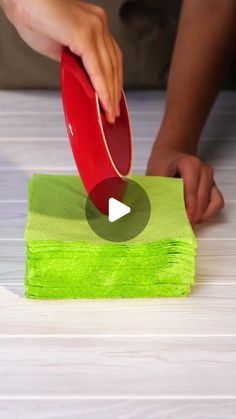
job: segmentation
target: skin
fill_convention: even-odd
[[[183,0],[180,20],[168,83],[167,100],[163,120],[149,160],[147,174],[151,175],[174,176],[183,177],[186,208],[190,220],[193,225],[208,220],[218,213],[224,206],[223,197],[214,180],[213,168],[200,160],[196,155],[200,135],[208,115],[221,85],[222,79],[228,66],[234,47],[236,31],[236,2],[232,0]]]
[[[149,160],[147,175],[178,176],[183,177],[186,208],[190,221],[193,225],[208,220],[219,212],[224,205],[223,197],[214,180],[213,169],[196,156],[197,148],[200,135],[210,110],[218,92],[232,53],[236,34],[236,0],[183,0],[180,22],[169,76],[166,107],[163,120]],[[119,102],[123,83],[122,54],[109,29],[106,12],[100,7],[77,0],[0,0],[0,4],[8,17],[27,44],[37,51],[53,59],[60,60],[61,50],[64,45],[82,58],[85,67],[96,90],[109,122],[113,122],[119,114]]]
[[[115,120],[115,117],[119,115],[119,105],[123,80],[123,71],[122,54],[120,49],[109,29],[107,16],[105,11],[101,7],[76,0],[0,0],[0,4],[8,18],[13,24],[24,41],[31,47],[38,52],[51,58],[59,61],[61,56],[62,47],[67,46],[72,52],[81,57],[84,65],[96,90],[101,103],[106,113],[107,120],[113,124]]]

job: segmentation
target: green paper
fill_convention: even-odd
[[[195,265],[196,240],[186,215],[183,196],[183,183],[181,179],[133,176],[132,179],[139,183],[148,194],[151,204],[151,216],[148,224],[142,233],[132,240],[122,243],[112,243],[100,238],[92,231],[85,218],[86,193],[79,177],[73,176],[62,176],[34,175],[29,184],[29,211],[26,231],[27,253],[26,280],[26,295],[31,298],[117,298],[186,296],[190,291],[191,286],[194,282]]]

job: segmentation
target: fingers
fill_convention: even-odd
[[[100,45],[99,49],[102,53],[104,58],[104,69],[107,75],[107,81],[112,99],[115,118],[120,115],[120,109],[119,105],[121,96],[121,92],[123,81],[123,65],[122,54],[115,40],[112,36],[108,28],[107,19],[105,15],[104,20],[104,25],[103,34],[104,38],[103,40],[106,47],[105,50],[103,45]]]
[[[184,194],[187,214],[191,223],[193,223],[197,208],[197,201],[198,187],[200,179],[200,168],[198,159],[193,156],[186,156],[179,164],[179,172],[184,182]]]
[[[105,11],[101,8],[97,6],[82,3],[82,8],[89,12],[90,16],[90,24],[92,21],[92,33],[82,56],[83,62],[93,84],[97,92],[100,101],[106,113],[107,120],[113,124],[115,120],[115,117],[119,115],[119,105],[121,93],[121,83],[123,82],[122,57],[121,51],[109,31],[107,17]]]
[[[179,166],[179,172],[184,182],[184,192],[186,207],[186,209],[190,222],[194,225],[207,220],[214,216],[223,208],[224,204],[223,196],[215,184],[213,176],[213,169],[204,163],[197,157],[188,155],[181,159]]]
[[[114,122],[115,118],[119,113],[119,104],[122,82],[122,55],[120,50],[110,32],[106,12],[100,7],[83,1],[75,0],[66,1],[60,0],[51,1],[45,0],[34,0],[34,5],[26,10],[26,2],[13,2],[15,6],[11,14],[12,21],[17,28],[23,39],[33,48],[41,53],[58,60],[61,56],[61,50],[63,46],[67,46],[72,52],[81,57],[93,85],[98,95],[101,104],[109,121]]]
[[[201,217],[200,222],[204,222],[215,216],[224,206],[224,199],[221,192],[220,191],[215,184],[214,184],[212,188],[211,187],[210,199],[207,208]]]
[[[187,215],[192,225],[208,220],[219,212],[224,207],[224,200],[221,193],[215,184],[213,174],[213,169],[200,160],[198,157],[166,148],[158,148],[156,144],[153,149],[151,157],[149,161],[147,173],[149,175],[162,176],[174,176],[179,175],[182,177],[184,185],[184,195]]]
[[[114,71],[114,77],[115,95],[114,93],[115,99],[115,108],[116,116],[120,116],[120,108],[121,92],[123,85],[123,59],[121,51],[114,38],[111,35],[111,41],[113,48],[115,56],[115,61],[114,59],[115,64]]]
[[[33,31],[30,29],[23,27],[20,25],[16,25],[15,27],[17,31],[23,40],[32,48],[39,53],[47,55],[50,58],[59,62],[61,58],[62,48],[61,44],[51,40],[50,38],[44,35],[38,34],[37,32]]]
[[[103,66],[101,62],[100,54],[95,44],[92,48],[91,46],[88,53],[81,53],[81,57],[85,68],[96,91],[98,95],[99,99],[109,121],[110,122],[114,122],[114,116],[113,101],[112,96],[105,77],[104,76],[104,70]]]
[[[197,205],[195,213],[193,219],[193,223],[196,224],[200,221],[202,216],[206,210],[208,206],[210,199],[211,192],[214,181],[213,178],[213,169],[209,166],[203,163],[202,162],[201,167],[200,178],[198,186],[197,197]]]
[[[112,102],[113,111],[112,115],[108,115],[109,122],[114,122],[117,115],[118,117],[118,85],[119,82],[118,77],[118,73],[117,69],[118,67],[118,63],[113,43],[111,39],[110,34],[104,32],[103,39],[98,40],[98,49],[100,53],[101,59],[101,64],[102,64],[107,85],[108,86]]]

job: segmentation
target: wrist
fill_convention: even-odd
[[[1,7],[8,18],[9,19],[11,20],[11,17],[15,15],[17,10],[19,7],[20,0],[0,0],[0,7]]]
[[[193,141],[191,137],[187,138],[183,133],[173,132],[170,130],[165,129],[161,128],[156,138],[154,146],[159,149],[164,150],[173,150],[177,152],[180,152],[189,154],[196,155],[197,151],[197,149],[198,141]]]

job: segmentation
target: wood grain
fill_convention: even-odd
[[[224,343],[217,338],[150,338],[146,339],[138,338],[65,338],[22,338],[18,337],[13,339],[0,338],[0,369],[5,379],[0,381],[0,396],[7,396],[52,396],[71,395],[88,396],[118,396],[125,397],[129,396],[188,397],[236,397],[236,338],[226,338]]]
[[[221,92],[202,135],[199,155],[215,167],[216,180],[226,199],[226,209],[215,220],[197,229],[199,248],[198,252],[196,285],[190,297],[183,299],[31,301],[24,298],[25,245],[23,238],[27,212],[27,182],[34,172],[71,174],[76,172],[65,129],[60,95],[56,92],[0,92],[0,319],[0,417],[6,419],[21,417],[25,419],[75,419],[111,419],[115,418],[146,419],[197,419],[231,419],[236,417],[236,266],[236,94],[231,92]],[[165,92],[128,92],[128,99],[134,134],[134,172],[144,173],[150,150],[163,115]]]
[[[34,92],[22,92],[0,92],[0,101],[4,104],[0,111],[0,138],[6,137],[10,138],[15,136],[17,124],[17,135],[22,138],[29,137],[51,137],[53,138],[62,137],[66,138],[66,134],[60,94],[56,92],[39,92],[37,96]],[[134,139],[145,138],[150,142],[153,142],[161,123],[164,109],[164,104],[165,92],[128,92],[127,96],[131,117]],[[228,92],[221,94],[210,116],[202,135],[202,140],[207,139],[226,139],[234,141],[235,137],[236,124],[234,116],[236,112],[236,109],[232,94]]]
[[[145,336],[152,335],[156,336],[160,335],[169,336],[175,335],[188,336],[211,336],[218,335],[223,336],[236,334],[235,297],[229,298],[229,292],[225,298],[218,293],[218,297],[209,297],[178,299],[156,299],[92,300],[72,300],[44,301],[26,300],[22,294],[22,287],[20,288],[8,284],[0,286],[0,299],[1,303],[0,314],[0,335],[8,335],[21,334],[32,335],[36,334],[43,335],[68,335],[72,334],[81,335],[120,335],[131,336],[138,335]],[[202,283],[202,290],[204,296],[204,287]]]
[[[192,289],[191,293],[188,297],[189,300],[199,300],[204,299],[221,301],[223,299],[236,300],[236,286],[235,281],[231,283],[229,282],[223,282],[216,283],[212,281],[210,282],[201,282],[197,281]],[[2,280],[1,279],[0,286],[3,290],[7,290],[11,293],[23,298],[25,294],[24,281],[24,273],[22,273],[22,277],[19,279],[16,278],[15,281],[12,276],[9,282]],[[120,301],[122,305],[122,300],[120,300]],[[195,301],[196,303],[199,301]]]
[[[41,91],[16,90],[18,91],[0,91],[0,100],[2,104],[1,111],[3,113],[9,113],[13,115],[18,112],[27,113],[34,111],[39,113],[56,112],[62,112],[61,96],[58,91],[39,90]],[[132,90],[126,92],[127,99],[130,111],[133,112],[153,112],[163,110],[165,105],[166,91],[160,91],[145,90],[141,91],[130,91]],[[227,113],[236,113],[235,92],[231,91],[221,91],[212,111],[212,116],[218,112]]]
[[[113,418],[120,419],[181,419],[185,418],[192,419],[200,418],[209,419],[235,419],[236,403],[234,400],[204,400],[200,399],[180,400],[120,400],[113,399],[109,400],[95,400],[91,399],[87,400],[64,400],[61,396],[58,401],[40,400],[31,400],[21,401],[13,399],[12,401],[0,401],[0,409],[4,419],[10,419],[18,417],[26,419],[65,419],[109,419]]]
[[[27,200],[27,184],[32,175],[38,171],[36,170],[29,170],[23,169],[5,170],[1,167],[0,174],[0,201],[4,201]],[[215,178],[218,186],[221,190],[223,194],[226,201],[236,199],[236,169],[219,169],[215,171]],[[40,172],[43,173],[50,174],[79,175],[75,167],[70,169],[66,170],[62,168],[57,169],[51,168],[41,169]],[[144,174],[144,169],[139,171],[138,170],[138,174]]]
[[[0,158],[0,163],[1,171],[4,169],[14,170],[19,169],[23,172],[28,169],[37,171],[55,168],[55,170],[71,169],[75,169],[75,165],[68,141],[58,141],[47,139],[44,141],[34,141],[28,142],[27,140],[17,141],[7,141],[7,139],[2,140],[0,144],[1,149]],[[211,164],[217,169],[236,169],[236,142],[228,141],[223,142],[217,141],[206,141],[200,144],[199,150],[199,154],[206,161]],[[150,152],[152,143],[145,140],[140,140],[134,144],[134,172],[138,170],[145,170]]]

